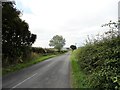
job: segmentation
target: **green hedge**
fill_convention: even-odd
[[[102,39],[96,42],[90,42],[85,45],[85,46],[78,49],[76,55],[76,59],[77,59],[81,69],[86,75],[89,75],[89,78],[85,81],[88,82],[90,87],[93,88],[98,88],[113,89],[111,90],[118,89],[120,86],[120,36],[118,35],[110,38],[107,37]]]

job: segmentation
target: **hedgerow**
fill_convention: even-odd
[[[98,40],[98,39],[91,40],[86,43],[85,46],[82,47],[78,49],[76,54],[76,58],[81,69],[88,77],[87,77],[86,81],[91,88],[103,88],[108,90],[109,89],[115,90],[116,89],[120,89],[120,36],[118,32],[116,31],[114,31],[114,33],[109,31],[106,36],[107,37],[99,37],[102,38]],[[109,36],[108,34],[109,32]]]

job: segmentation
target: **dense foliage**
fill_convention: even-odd
[[[74,45],[72,45],[69,47],[73,50],[77,49],[78,48]]]
[[[3,62],[2,60],[3,66],[8,64],[12,64],[17,62],[17,59],[19,62],[19,60],[28,56],[30,52],[30,48],[33,43],[34,43],[36,39],[36,35],[31,33],[29,30],[29,25],[24,21],[20,18],[20,15],[22,15],[20,11],[19,10],[15,8],[15,4],[16,3],[8,1],[10,2],[3,2],[2,5],[3,6],[2,11],[2,46]]]
[[[76,59],[79,61],[77,61],[81,69],[88,77],[86,77],[86,81],[85,82],[90,86],[88,87],[95,88],[103,88],[108,90],[109,89],[113,90],[118,89],[120,89],[120,37],[118,33],[112,29],[112,32],[110,31],[105,34],[108,34],[104,37],[97,37],[100,39],[89,40],[91,41],[87,42],[85,46],[78,49],[76,55]]]
[[[32,47],[32,52],[43,55],[54,54],[58,54],[67,52],[67,50],[62,50],[61,52],[57,52],[59,51],[53,48],[46,48],[36,47]]]
[[[45,52],[45,50],[43,48],[33,47],[32,48],[32,52],[42,54],[46,53]]]
[[[32,47],[32,52],[34,52],[40,54],[52,54],[56,52],[56,50],[47,48],[36,47]]]

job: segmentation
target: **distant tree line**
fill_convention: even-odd
[[[36,47],[32,47],[31,49],[33,53],[36,53],[42,55],[54,54],[58,54],[67,52],[67,50],[61,50],[60,53],[57,49],[51,48],[46,48]]]
[[[36,39],[36,35],[31,33],[29,30],[29,26],[28,23],[21,19],[20,16],[22,15],[21,11],[16,8],[15,7],[15,2],[14,2],[8,1],[10,2],[3,2],[2,5],[3,6],[2,11],[2,54],[3,58],[2,61],[3,65],[11,64],[16,63],[20,60],[18,59],[23,59],[27,57],[30,54],[31,46],[35,41]]]

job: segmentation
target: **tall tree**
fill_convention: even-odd
[[[63,47],[64,46],[66,41],[65,40],[62,36],[58,35],[54,36],[50,41],[49,46],[54,46],[54,48],[58,49],[59,52]]]
[[[25,54],[25,51],[27,51],[27,47],[28,48],[34,43],[36,39],[36,35],[35,34],[31,34],[30,30],[29,32],[29,27],[28,23],[24,21],[20,18],[21,12],[17,9],[15,8],[15,4],[16,3],[12,2],[8,1],[10,2],[3,2],[2,5],[3,6],[2,11],[2,51],[4,56],[7,57],[11,57],[12,59],[11,58],[12,62],[11,60],[12,63],[14,59],[13,58],[19,57],[24,54]]]
[[[78,48],[74,45],[72,45],[69,47],[73,50],[77,49]]]

